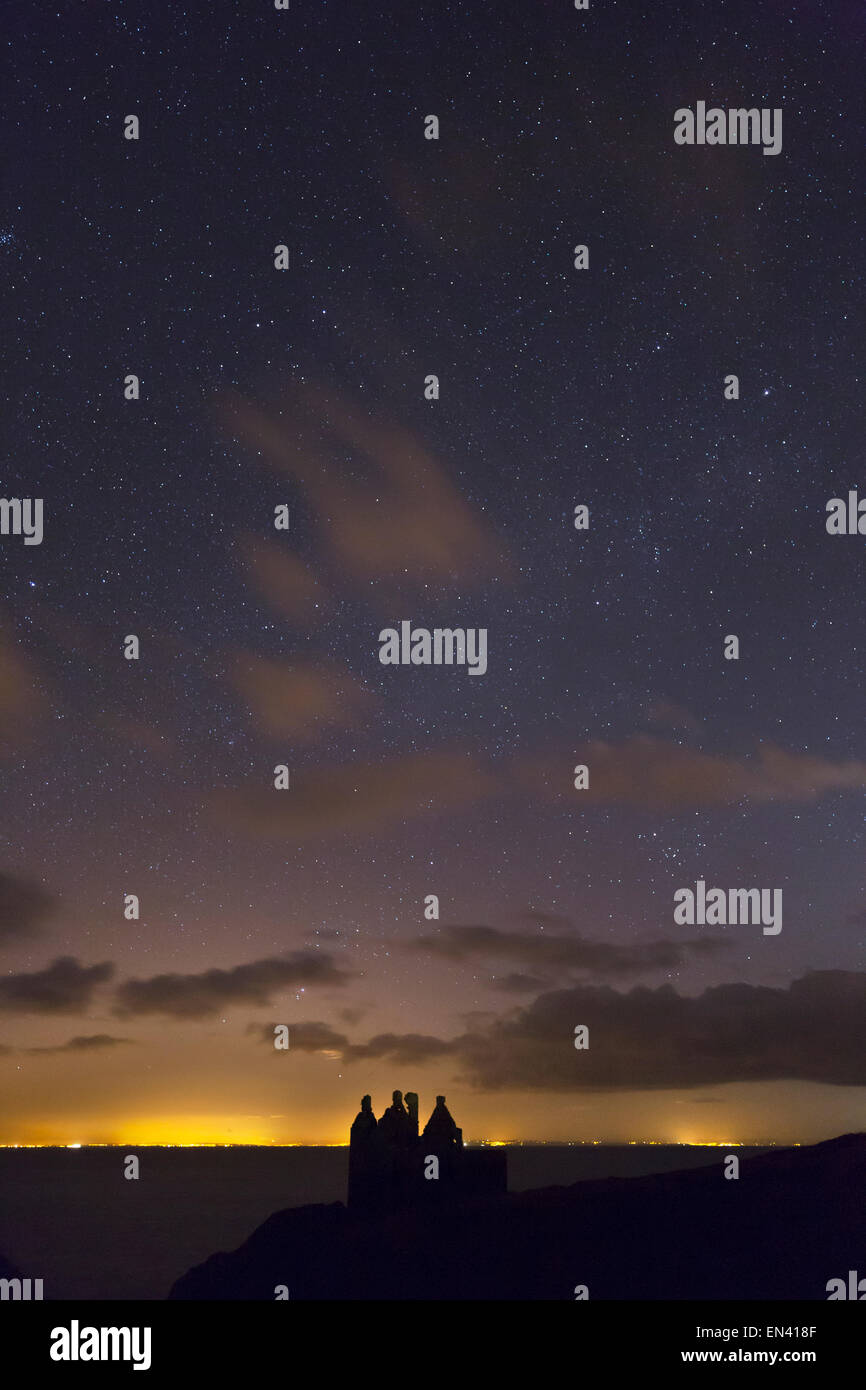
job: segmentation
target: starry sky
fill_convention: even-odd
[[[808,1141],[863,1127],[866,1090],[863,537],[826,534],[826,502],[866,483],[862,471],[864,12],[852,1],[657,5],[611,0],[385,6],[316,0],[148,6],[91,2],[20,8],[6,17],[0,241],[3,383],[1,496],[44,498],[44,543],[0,535],[0,1143],[343,1142],[364,1092],[379,1114],[394,1087],[447,1098],[468,1139]],[[488,630],[488,670],[380,664],[379,631],[402,622]],[[674,111],[708,105],[783,109],[783,149],[676,146]],[[673,893],[701,878],[710,886],[783,889],[784,927],[676,925]],[[290,1050],[274,1050],[273,1024],[289,1024]],[[124,894],[140,896],[140,920],[124,918]],[[140,376],[140,400],[123,398],[127,374]],[[123,659],[126,635],[139,636],[140,660]],[[739,375],[740,399],[724,399],[726,374]],[[740,660],[724,659],[726,635],[739,636]],[[126,115],[139,116],[139,140],[123,138]],[[574,269],[575,245],[589,246],[589,269]]]

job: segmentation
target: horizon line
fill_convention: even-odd
[[[795,1147],[826,1141],[782,1140],[709,1140],[701,1141],[666,1139],[617,1140],[613,1139],[578,1140],[527,1140],[511,1139],[501,1140],[473,1139],[464,1141],[465,1147],[685,1147],[690,1148]],[[0,1142],[0,1150],[39,1149],[73,1150],[96,1148],[165,1148],[199,1149],[234,1148],[308,1148],[349,1149],[350,1143],[300,1142],[282,1142],[274,1141],[252,1142],[215,1141],[185,1142],[181,1141],[143,1142],[118,1140],[113,1141],[51,1142]]]

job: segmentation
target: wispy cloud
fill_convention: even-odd
[[[30,1055],[52,1055],[66,1053],[91,1052],[111,1049],[123,1045],[134,1045],[134,1040],[127,1038],[104,1034],[74,1036],[64,1043],[53,1046],[32,1047],[20,1049],[23,1053]]]
[[[196,974],[163,974],[144,979],[129,979],[117,987],[115,1014],[120,1017],[147,1015],[161,1015],[186,1020],[206,1019],[228,1008],[246,1005],[268,1005],[280,991],[310,986],[341,986],[350,978],[349,973],[341,970],[323,953],[298,952],[282,957],[261,959],[228,969],[212,969]]]
[[[729,943],[720,938],[702,936],[692,941],[659,940],[622,944],[586,939],[573,932],[541,930],[514,932],[487,925],[446,925],[436,932],[411,943],[410,949],[452,961],[482,960],[490,966],[501,962],[519,964],[533,971],[533,975],[509,974],[497,982],[510,992],[528,991],[553,979],[562,979],[564,972],[605,980],[680,968],[691,958],[705,956],[728,949]]]
[[[432,581],[444,586],[465,586],[494,576],[500,580],[512,572],[505,544],[485,519],[468,503],[444,467],[415,432],[339,392],[314,383],[295,381],[288,386],[280,409],[263,407],[234,394],[225,398],[220,411],[224,426],[302,488],[316,517],[325,554],[353,579],[397,580],[402,587]],[[346,463],[347,451],[355,456],[351,466]]]
[[[249,706],[258,730],[271,737],[285,736],[300,744],[312,743],[334,727],[351,728],[369,716],[377,699],[344,668],[332,662],[295,661],[290,663],[256,656],[250,653],[237,652],[231,664],[230,677],[233,686]]]
[[[215,792],[210,803],[213,815],[223,827],[266,839],[299,838],[355,830],[370,833],[389,823],[416,815],[460,811],[501,790],[498,783],[472,754],[453,751],[394,757],[374,764],[352,763],[294,772],[289,790],[241,788]]]
[[[31,939],[42,934],[44,922],[56,907],[56,898],[38,884],[19,876],[0,872],[0,947],[21,940]]]
[[[50,704],[42,682],[31,659],[11,634],[0,626],[0,756],[13,756],[30,745],[36,728],[49,711]]]
[[[290,549],[286,543],[260,538],[245,532],[238,540],[238,548],[252,582],[272,608],[289,620],[292,625],[302,628],[313,628],[321,623],[328,600],[327,593],[310,566]]]
[[[39,971],[0,976],[0,1011],[23,1013],[70,1014],[85,1012],[90,1005],[95,990],[114,976],[114,966],[107,962],[91,966],[83,966],[75,957],[60,957],[47,967]]]
[[[727,805],[749,800],[757,803],[810,801],[831,791],[866,789],[866,763],[855,759],[838,762],[805,753],[790,752],[773,745],[762,746],[753,758],[709,753],[642,733],[617,744],[596,740],[559,757],[517,759],[512,766],[513,777],[530,791],[556,798],[569,795],[582,805],[618,803],[671,812],[684,807]],[[579,762],[589,767],[589,788],[574,793],[568,771]]]

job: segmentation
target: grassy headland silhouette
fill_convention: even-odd
[[[851,1134],[809,1146],[778,1150],[742,1160],[737,1178],[726,1176],[725,1154],[712,1166],[625,1179],[612,1178],[508,1194],[503,1152],[466,1148],[442,1096],[419,1135],[417,1095],[396,1093],[378,1122],[366,1095],[351,1130],[348,1202],[303,1206],[275,1213],[235,1252],[216,1254],[177,1280],[168,1297],[175,1300],[271,1300],[280,1296],[306,1300],[571,1300],[577,1297],[625,1300],[826,1300],[829,1282],[866,1266],[866,1133]]]

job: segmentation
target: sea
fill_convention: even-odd
[[[348,1147],[85,1147],[77,1148],[0,1148],[0,1254],[25,1277],[42,1278],[44,1299],[101,1300],[164,1299],[178,1277],[216,1252],[236,1249],[272,1213],[289,1207],[346,1201]],[[507,1146],[509,1190],[516,1192],[610,1177],[625,1178],[723,1163],[727,1148],[683,1145],[536,1144]],[[139,1158],[139,1178],[125,1179],[126,1157],[132,1152]],[[766,1147],[737,1147],[740,1157],[766,1152]]]

